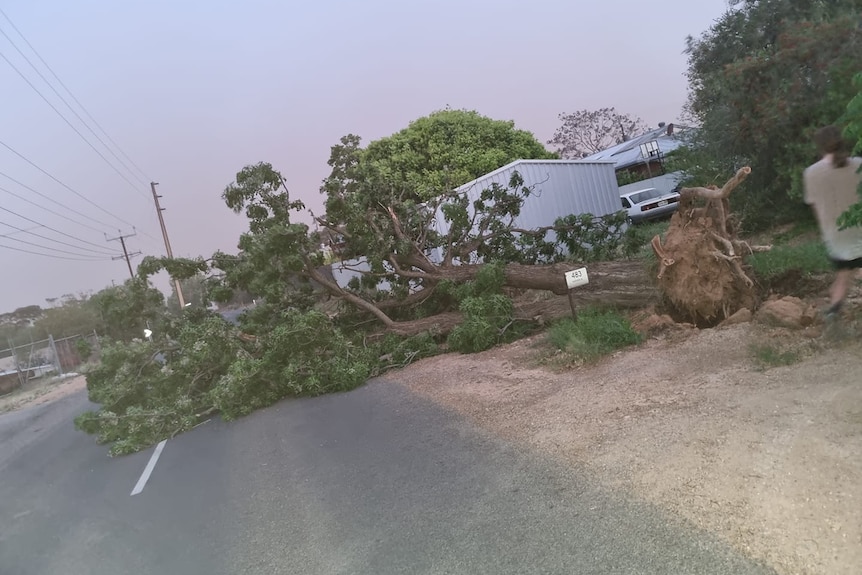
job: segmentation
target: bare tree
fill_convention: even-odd
[[[560,114],[559,118],[562,124],[548,143],[554,146],[563,158],[579,159],[626,141],[632,137],[640,134],[647,129],[646,125],[639,117],[617,113],[614,107],[592,111],[582,110],[569,114]]]

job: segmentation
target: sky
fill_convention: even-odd
[[[247,223],[225,206],[220,194],[244,166],[265,160],[285,176],[290,191],[316,213],[322,213],[321,181],[328,175],[329,148],[348,132],[360,135],[365,143],[401,130],[413,120],[443,108],[471,109],[496,119],[511,120],[546,143],[559,125],[559,113],[608,107],[641,117],[649,126],[678,120],[687,96],[685,37],[701,35],[726,9],[726,0],[611,0],[603,2],[481,0],[225,1],[0,0],[0,59],[0,277],[0,313],[62,296],[96,291],[130,276],[118,241],[107,241],[123,234],[130,252],[164,256],[165,250],[149,183],[155,180],[175,257],[209,256],[218,249],[233,254]],[[157,277],[156,286],[167,291],[167,278]],[[15,46],[37,67],[35,72]],[[58,83],[39,56],[63,83]]]

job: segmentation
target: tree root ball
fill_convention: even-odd
[[[658,259],[659,269],[657,276],[659,287],[678,315],[698,325],[715,325],[743,308],[753,309],[756,305],[757,295],[753,282],[745,270],[743,258],[754,251],[768,249],[768,246],[750,246],[738,238],[738,224],[729,212],[728,196],[750,173],[750,168],[744,166],[720,189],[714,186],[706,188],[682,188],[678,210],[672,217],[663,243],[659,235],[652,239],[652,247]]]

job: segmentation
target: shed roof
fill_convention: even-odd
[[[616,162],[611,159],[588,159],[575,160],[562,159],[558,160],[550,159],[522,159],[516,160],[482,176],[459,186],[454,190],[459,192],[469,189],[474,186],[479,182],[490,178],[513,168],[519,165],[536,164],[568,165],[587,164],[613,164]]]

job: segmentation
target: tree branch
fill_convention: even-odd
[[[721,189],[700,187],[684,188],[680,189],[680,195],[684,194],[699,197],[710,200],[726,199],[730,194],[751,172],[751,168],[747,166],[739,169],[733,177],[727,181]]]
[[[336,283],[331,281],[320,273],[311,263],[307,258],[303,258],[308,276],[333,294],[341,298],[359,308],[369,312],[381,321],[387,327],[392,326],[395,322],[384,312],[372,303],[354,294],[343,289]]]

